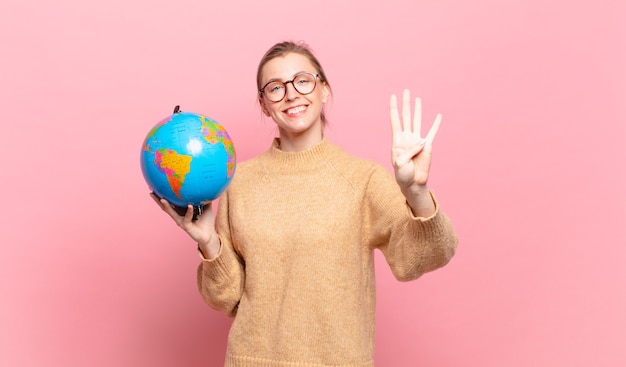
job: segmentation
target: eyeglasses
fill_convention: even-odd
[[[285,97],[286,93],[287,84],[291,83],[296,91],[302,95],[310,94],[316,88],[316,81],[320,74],[315,74],[307,72],[296,74],[293,79],[285,82],[277,81],[270,81],[258,91],[272,102],[279,102]]]

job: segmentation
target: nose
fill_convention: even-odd
[[[286,83],[285,88],[285,93],[286,97],[285,97],[287,100],[291,100],[296,99],[299,95],[299,93],[295,88],[293,84],[293,81]]]

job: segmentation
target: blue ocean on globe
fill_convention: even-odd
[[[157,123],[148,133],[143,143],[141,151],[141,167],[144,178],[150,189],[158,196],[166,199],[169,203],[179,207],[185,207],[189,204],[199,206],[209,203],[221,195],[230,183],[234,175],[236,167],[236,155],[233,143],[225,129],[218,122],[200,114],[188,112],[176,112]]]

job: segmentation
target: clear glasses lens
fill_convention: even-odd
[[[291,82],[297,92],[304,95],[311,93],[314,89],[316,84],[316,75],[308,73],[303,73],[295,76],[293,80],[285,83],[278,81],[271,82],[263,88],[263,92],[270,101],[277,102],[283,99],[286,92],[286,84]]]

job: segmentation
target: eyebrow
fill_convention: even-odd
[[[306,71],[302,70],[304,71],[299,71],[292,75],[291,79],[295,78],[295,76],[296,76],[303,73],[309,73],[316,74],[313,72]],[[267,84],[271,82],[278,81],[283,81],[279,78],[273,78],[269,80],[264,84]]]

